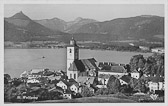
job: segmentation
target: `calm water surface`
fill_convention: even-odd
[[[13,77],[19,77],[19,76],[22,72],[26,70],[30,70],[34,68],[47,68],[57,70],[65,70],[66,68],[66,49],[5,49],[4,60],[4,73],[10,74],[12,78]],[[144,53],[130,52],[112,51],[95,50],[81,49],[80,48],[79,56],[80,54],[80,59],[86,58],[90,58],[94,57],[98,62],[111,62],[122,63],[126,64],[129,63],[131,57],[135,55],[140,54],[144,55],[144,57],[146,57],[151,55],[151,53]]]

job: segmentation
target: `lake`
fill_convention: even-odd
[[[55,70],[66,70],[66,49],[64,48],[62,49],[5,49],[4,52],[4,73],[5,73],[9,74],[12,78],[15,77],[19,77],[20,75],[23,71],[27,71],[36,68],[47,68]],[[98,63],[99,62],[110,62],[121,63],[128,64],[132,56],[140,54],[144,55],[144,57],[147,57],[153,54],[151,53],[146,53],[130,52],[116,51],[94,50],[84,49],[80,49],[79,51],[79,55],[80,59],[92,58],[92,57],[96,59]]]

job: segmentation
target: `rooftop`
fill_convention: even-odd
[[[78,79],[77,83],[78,81],[78,83],[82,83],[85,84],[83,83],[88,84],[93,84],[95,79],[95,77],[91,77],[83,76],[79,76]]]
[[[121,77],[122,78],[119,78],[127,83],[129,83],[132,78],[131,76],[125,75]]]
[[[107,66],[105,67],[101,70],[99,71],[104,72],[110,72],[121,73],[125,73],[126,71],[124,67],[122,66]]]
[[[91,59],[87,59],[75,60],[71,65],[70,63],[69,71],[78,71],[82,72],[88,69],[88,70],[93,69],[98,69],[95,63],[97,61],[93,58],[89,58]]]

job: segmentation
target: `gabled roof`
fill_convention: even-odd
[[[82,83],[87,85],[88,84],[93,84],[95,79],[95,77],[91,77],[83,76],[79,76],[77,81],[78,83]]]
[[[63,79],[60,79],[59,83],[61,81],[62,82],[66,85],[69,86],[71,84],[69,82]]]
[[[98,78],[109,79],[111,75],[103,74],[99,74]]]
[[[71,79],[67,80],[62,79],[58,82],[62,81],[66,86],[67,84],[67,87],[69,87],[73,85],[74,83],[75,86],[79,86],[77,82],[75,80]]]
[[[139,73],[138,70],[134,69],[131,73]]]
[[[46,73],[45,71],[43,75],[45,76],[49,76],[54,74],[54,72],[48,71],[46,71]]]
[[[110,72],[121,73],[125,73],[126,71],[124,67],[122,66],[107,66],[105,67],[101,70],[99,71],[106,72]]]
[[[119,65],[113,62],[99,62],[99,66],[98,64],[99,67],[112,66],[117,66]]]
[[[112,66],[111,69],[113,72],[117,72],[122,73],[126,72],[125,68],[122,66]]]
[[[75,85],[78,89],[79,85],[78,83],[74,83],[69,86]]]
[[[123,75],[120,79],[126,82],[127,83],[129,83],[132,78],[132,77],[127,75]]]
[[[72,64],[70,64],[69,71],[81,71],[81,72],[85,70],[84,64],[83,64],[81,60],[75,60],[75,62],[74,60]]]
[[[153,75],[152,77],[148,77],[149,79],[149,81],[158,83],[159,82],[164,82],[164,78],[159,76],[155,76],[155,78]]]
[[[81,59],[81,60],[85,67],[85,69],[97,69],[98,68],[96,64],[95,65],[96,60],[93,58],[89,58],[91,59]]]
[[[78,71],[82,72],[86,70],[86,69],[90,69],[88,70],[93,69],[98,69],[95,63],[97,61],[93,58],[89,58],[91,59],[87,59],[75,60],[71,65],[70,63],[69,71]]]
[[[67,80],[69,81],[67,82],[73,83],[77,83],[73,78],[71,78]]]

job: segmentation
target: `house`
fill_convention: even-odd
[[[113,62],[99,62],[98,67],[101,71],[103,67],[108,66],[115,66],[124,65],[122,64],[117,64]]]
[[[94,77],[81,76],[79,77],[77,82],[79,83],[79,87],[81,85],[85,85],[89,87],[95,83],[96,83],[96,78]]]
[[[99,74],[98,77],[98,81],[102,83],[102,85],[107,85],[109,79],[111,75],[109,74]]]
[[[140,78],[140,74],[136,69],[134,70],[130,73],[131,75],[131,77],[138,79]]]
[[[61,79],[57,84],[57,86],[62,88],[64,90],[68,89],[69,83],[65,80]]]
[[[36,79],[29,79],[28,78],[27,83],[40,83],[40,81]]]
[[[33,69],[29,71],[30,74],[35,73],[43,72],[47,69]]]
[[[127,72],[125,68],[123,67],[125,66],[106,66],[102,68],[103,69],[98,71],[98,76],[102,75],[100,74],[107,75],[112,75],[120,77],[127,74]]]
[[[51,75],[46,77],[48,78],[48,79],[52,81],[56,80],[60,80],[61,78],[61,76],[55,75]]]
[[[140,49],[144,51],[149,51],[151,49],[149,47],[143,46],[139,46]]]
[[[47,88],[49,92],[54,91],[55,91],[59,92],[63,94],[64,90],[60,87],[59,87],[54,84],[50,84],[50,86],[49,84]]]
[[[33,73],[28,75],[28,79],[34,79],[42,77],[42,75],[38,73]]]
[[[66,99],[72,99],[72,92],[70,91],[65,91],[67,92],[63,93],[63,98]]]
[[[157,90],[164,90],[164,78],[162,77],[156,76],[152,76],[154,77],[149,77],[148,86],[150,90],[151,91],[155,92]]]
[[[151,52],[158,53],[164,53],[164,48],[162,47],[158,48],[155,48],[151,49]]]
[[[75,83],[70,86],[70,90],[76,92],[74,93],[78,93],[79,88],[79,84],[77,83]]]
[[[107,86],[105,85],[96,85],[96,87],[100,89],[101,88],[107,88]]]

